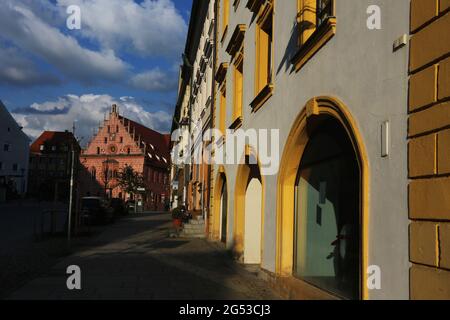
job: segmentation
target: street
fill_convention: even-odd
[[[275,299],[279,298],[275,293],[268,289],[267,284],[253,273],[234,262],[225,249],[216,244],[199,239],[192,240],[186,239],[170,238],[171,219],[169,214],[150,213],[125,218],[110,226],[97,236],[83,242],[76,252],[55,264],[42,274],[11,294],[7,299],[164,299]],[[81,270],[81,290],[68,290],[66,284],[68,276],[66,273],[67,267],[73,265],[79,266]]]
[[[48,232],[50,224],[48,216],[41,213],[49,208],[54,208],[58,210],[64,210],[65,206],[62,204],[57,204],[42,202],[40,203],[26,200],[0,204],[0,298],[7,296],[10,292],[26,282],[49,268],[62,256],[66,253],[65,238],[62,236],[47,238],[36,241],[35,236],[43,230]],[[43,216],[44,218],[43,224],[40,223]]]

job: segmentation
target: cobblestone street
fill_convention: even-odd
[[[216,244],[199,239],[192,240],[168,238],[171,225],[170,214],[148,214],[124,219],[109,227],[98,236],[91,239],[89,245],[56,264],[46,273],[28,283],[7,298],[12,299],[278,299],[277,295],[267,288],[267,284],[253,273],[234,263],[227,252]],[[72,264],[81,267],[81,279],[82,291],[69,291],[66,286],[66,268]]]

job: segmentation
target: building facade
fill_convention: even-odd
[[[27,192],[28,178],[29,139],[0,100],[0,202],[10,199],[18,195],[23,195]]]
[[[223,242],[241,263],[259,265],[262,274],[284,297],[307,299],[329,298],[362,299],[450,299],[449,259],[450,185],[448,178],[450,114],[448,108],[450,85],[449,61],[450,47],[450,1],[444,0],[354,1],[350,0],[215,0],[215,54],[213,63],[214,85],[213,94],[211,154],[214,160],[211,171],[210,200],[207,234],[210,239]],[[188,117],[186,123],[199,116],[191,115],[189,103],[179,108],[178,118]],[[200,41],[202,34],[189,32],[187,43]],[[187,167],[191,181],[196,165]],[[195,73],[191,72],[191,84],[195,82]]]
[[[144,210],[165,211],[169,200],[169,181],[170,159],[169,148],[170,136],[159,133],[125,117],[121,116],[117,105],[113,105],[109,114],[105,119],[80,156],[81,171],[81,196],[100,196],[110,198],[119,198],[125,200],[135,200],[139,202]],[[145,188],[137,195],[127,194],[118,183],[118,175],[126,166],[130,166],[143,177]]]
[[[446,0],[435,1],[413,0],[411,4],[410,47],[409,76],[410,75],[408,112],[409,116],[408,138],[409,142],[409,216],[411,220],[410,231],[410,259],[412,264],[410,272],[411,299],[450,299],[450,129],[450,57],[450,1]]]
[[[45,131],[30,145],[29,170],[29,187],[28,194],[32,197],[36,197],[42,200],[51,200],[68,202],[70,193],[70,183],[72,164],[72,157],[75,162],[75,169],[78,165],[78,158],[81,149],[78,142],[72,132],[67,131],[61,132],[49,131]],[[76,170],[74,170],[74,178],[76,181]],[[73,158],[72,151],[74,152]]]
[[[182,204],[195,215],[201,215],[205,218],[209,216],[209,211],[211,172],[211,166],[201,161],[196,160],[204,154],[210,142],[203,139],[207,130],[212,129],[212,117],[214,105],[214,85],[215,27],[214,21],[215,13],[215,1],[193,1],[189,31],[183,58],[183,63],[181,67],[178,98],[172,131],[174,143],[172,150],[172,156],[177,156],[179,160],[173,170],[172,178],[177,177],[173,180],[176,186],[177,199],[183,199],[177,202],[175,206]]]

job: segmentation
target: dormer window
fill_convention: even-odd
[[[40,151],[44,151],[45,150],[45,146],[44,145],[40,145]]]

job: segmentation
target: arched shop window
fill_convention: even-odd
[[[360,211],[360,171],[357,157],[354,151],[352,143],[345,130],[337,120],[330,118],[325,118],[313,129],[308,143],[302,157],[297,177],[295,196],[294,264],[293,271],[295,276],[320,288],[345,298],[352,299],[359,299],[360,295],[361,232]]]

